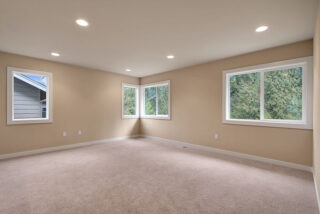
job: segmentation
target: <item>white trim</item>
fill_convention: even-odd
[[[165,85],[170,84],[170,80],[165,80],[167,81],[162,81],[158,82],[150,83],[142,85],[139,85],[145,88],[155,87],[160,86],[167,86]]]
[[[53,78],[52,73],[45,72],[26,69],[17,68],[13,67],[7,67],[7,125],[22,124],[48,123],[52,123],[53,121]],[[14,109],[13,111],[13,106],[14,98],[13,100],[14,88],[14,78],[13,78],[15,73],[44,76],[47,78],[47,95],[46,99],[47,118],[23,119],[14,119],[13,117]]]
[[[316,178],[314,174],[314,170],[313,172],[313,178],[315,190],[317,203],[318,209],[318,213],[320,214],[320,198],[318,190]]]
[[[265,119],[264,114],[264,109],[265,111],[264,104],[264,75],[265,71],[261,71],[260,74],[260,119],[263,120]],[[228,95],[229,97],[230,92]]]
[[[170,120],[171,118],[171,97],[170,80],[166,80],[168,81],[164,81],[153,83],[142,85],[140,85],[140,118],[145,119],[157,119]],[[157,114],[158,110],[158,104],[157,91],[156,91],[156,115],[146,115],[144,114],[145,106],[145,102],[144,104],[145,98],[145,88],[156,87],[156,90],[157,90],[157,87],[161,87],[159,86],[168,86],[168,115],[159,115]]]
[[[246,154],[235,152],[219,149],[200,145],[188,143],[180,141],[167,139],[158,137],[151,136],[141,135],[141,137],[153,139],[159,141],[176,144],[176,145],[187,146],[193,148],[211,152],[227,155],[239,158],[247,159],[262,162],[291,168],[305,171],[312,172],[312,167],[304,165],[286,162],[284,161],[277,160],[261,157],[253,155]]]
[[[139,106],[140,102],[139,98],[140,92],[140,86],[138,85],[123,83],[122,84],[122,119],[126,119],[139,118],[140,112],[140,108]],[[136,107],[135,105],[136,111],[136,115],[124,115],[124,87],[129,88],[133,88],[135,89],[136,99]]]
[[[223,110],[222,119],[223,123],[229,124],[252,125],[260,126],[281,127],[287,128],[306,129],[312,129],[312,102],[313,84],[312,80],[313,76],[312,68],[313,64],[313,58],[312,56],[306,57],[283,61],[254,66],[247,67],[228,70],[223,71]],[[301,121],[281,120],[276,120],[264,119],[264,101],[262,95],[264,95],[263,80],[264,73],[272,71],[275,69],[282,69],[291,68],[293,67],[302,67],[303,70],[302,75],[303,98],[302,117],[303,117]],[[230,75],[249,73],[253,73],[254,72],[260,72],[260,115],[260,120],[252,120],[230,119],[230,114],[229,81]]]
[[[38,154],[51,152],[64,150],[69,149],[86,146],[103,143],[106,143],[114,141],[118,141],[132,138],[136,138],[140,136],[141,135],[134,135],[130,136],[125,136],[113,138],[109,138],[100,140],[85,142],[72,144],[54,147],[44,148],[35,150],[31,150],[23,152],[13,153],[0,155],[0,160],[12,158],[21,157]]]

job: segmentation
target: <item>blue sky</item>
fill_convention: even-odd
[[[47,85],[47,78],[42,76],[30,75],[25,74],[23,75],[38,82],[44,85]]]

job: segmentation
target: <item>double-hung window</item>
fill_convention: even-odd
[[[127,84],[123,83],[122,86],[122,118],[138,118],[139,116],[139,86],[137,85]]]
[[[30,70],[10,67],[8,67],[7,70],[7,124],[17,124],[40,123],[47,123],[52,122],[52,108],[53,104],[52,99],[52,74],[50,73]]]
[[[163,81],[165,82],[160,82],[141,86],[141,117],[144,118],[166,119],[170,119],[170,81]]]
[[[250,125],[271,126],[278,127],[293,128],[312,129],[312,57],[305,57],[296,59],[243,68],[224,71],[223,78],[223,93],[223,123]]]

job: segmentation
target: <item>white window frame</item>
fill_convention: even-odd
[[[52,73],[45,72],[26,69],[17,68],[13,67],[7,67],[7,124],[9,125],[20,124],[26,124],[47,123],[52,123],[53,121],[53,95],[52,82],[53,76],[52,78]],[[45,76],[47,79],[47,88],[46,99],[47,117],[45,118],[36,118],[18,119],[14,119],[14,96],[13,98],[14,92],[14,74],[17,73],[31,75]]]
[[[152,119],[162,119],[169,120],[171,119],[170,114],[171,110],[170,93],[170,80],[168,80],[166,81],[158,82],[149,84],[141,85],[140,88],[140,92],[141,102],[140,107],[141,105],[140,112],[141,118]],[[168,86],[168,115],[158,115],[158,101],[157,90],[156,93],[156,115],[145,115],[145,89],[148,88],[155,87],[159,87],[162,86]]]
[[[312,109],[313,79],[313,57],[304,57],[291,60],[282,61],[271,63],[254,66],[223,71],[223,116],[222,121],[226,124],[252,125],[257,126],[282,127],[286,128],[307,129],[312,129]],[[267,72],[273,71],[277,69],[284,69],[293,68],[295,67],[302,67],[302,120],[286,120],[268,119],[264,119],[264,73]],[[252,73],[256,72],[260,72],[260,120],[234,119],[230,119],[230,94],[229,89],[230,77],[234,75]]]
[[[122,119],[126,119],[139,118],[139,114],[140,110],[139,105],[139,96],[140,92],[139,91],[140,86],[138,85],[123,83],[122,84]],[[133,88],[135,89],[136,97],[135,95],[136,101],[136,114],[134,115],[124,115],[124,90],[125,86],[127,88]]]

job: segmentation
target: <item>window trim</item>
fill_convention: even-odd
[[[53,121],[53,89],[52,85],[53,79],[52,73],[45,72],[19,68],[11,67],[7,67],[7,125],[24,124],[50,123],[54,122]],[[14,88],[14,73],[19,73],[31,75],[36,75],[43,76],[47,77],[47,89],[48,91],[46,96],[48,97],[47,100],[46,106],[47,110],[47,118],[18,119],[14,119],[13,116],[14,111],[13,106],[14,100],[13,102]]]
[[[295,59],[276,62],[234,69],[228,70],[223,71],[223,106],[222,122],[225,124],[252,125],[257,126],[280,127],[286,128],[305,129],[312,129],[312,115],[313,73],[312,69],[313,67],[313,57],[311,56],[309,57],[304,57]],[[302,67],[302,98],[303,102],[302,111],[302,121],[283,120],[269,119],[264,119],[264,86],[263,75],[266,72],[273,71],[276,69],[282,69],[291,68],[293,67]],[[230,105],[229,80],[231,75],[240,74],[253,73],[256,72],[261,72],[260,77],[260,117],[264,120],[230,119],[229,115],[230,113]]]
[[[140,96],[141,98],[140,103],[141,108],[140,109],[140,118],[147,119],[157,119],[170,120],[171,118],[171,107],[170,84],[170,80],[166,80],[168,81],[163,81],[159,82],[151,83],[143,85],[140,86]],[[167,84],[168,88],[168,115],[157,115],[159,114],[153,115],[145,115],[145,88],[156,87],[162,86],[166,86]],[[156,95],[156,111],[158,111],[158,98]],[[157,95],[157,92],[156,93]]]
[[[130,119],[139,118],[140,112],[139,103],[140,103],[139,99],[140,91],[140,86],[138,85],[130,84],[126,83],[122,83],[122,119]],[[124,89],[125,87],[129,88],[133,88],[135,89],[136,97],[136,114],[134,115],[124,115]]]

